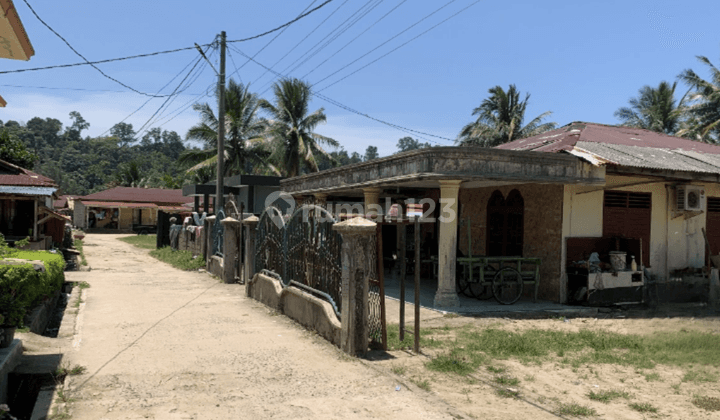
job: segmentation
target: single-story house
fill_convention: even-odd
[[[437,245],[430,247],[438,261],[436,307],[457,307],[456,274],[457,256],[515,256],[541,259],[539,297],[557,302],[586,301],[591,303],[626,302],[641,299],[647,280],[666,282],[676,278],[678,269],[700,269],[706,265],[705,229],[713,253],[720,253],[720,147],[678,138],[640,129],[576,122],[552,131],[492,148],[466,147],[435,147],[402,153],[379,159],[282,180],[281,189],[299,200],[326,203],[355,201],[378,205],[385,212],[389,204],[426,200],[426,215],[435,216],[437,222],[423,226],[423,238]],[[391,239],[383,248],[395,246]]]
[[[187,200],[182,194],[182,190],[147,188],[118,187],[80,197],[75,197],[70,200],[70,206],[73,210],[73,221],[76,226],[83,229],[110,229],[127,232],[132,230],[134,225],[156,225],[157,221],[158,211],[177,213],[184,212],[191,212],[191,208],[184,205]]]
[[[53,203],[58,187],[52,179],[7,162],[0,160],[0,232],[9,243],[29,237],[31,249],[50,249],[54,243],[61,243],[65,222],[68,220],[53,210]]]

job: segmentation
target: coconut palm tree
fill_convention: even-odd
[[[266,128],[265,121],[257,116],[258,106],[258,99],[256,94],[249,92],[249,87],[230,79],[225,91],[226,105],[226,113],[225,120],[226,134],[224,144],[224,176],[245,173],[278,173],[273,167],[266,162],[269,154],[265,147],[263,134]],[[186,136],[187,140],[200,140],[205,146],[203,150],[187,150],[180,156],[179,163],[198,163],[188,171],[195,171],[203,167],[211,167],[217,164],[217,132],[219,125],[218,120],[211,106],[206,103],[194,104],[192,108],[200,114],[201,121],[196,125],[190,128]]]
[[[523,125],[525,113],[530,96],[528,93],[524,100],[520,100],[520,94],[515,85],[510,85],[507,93],[500,85],[489,89],[490,96],[483,101],[480,106],[474,109],[472,115],[477,116],[476,121],[468,124],[461,130],[457,141],[460,146],[478,145],[485,147],[493,147],[503,143],[535,135],[555,128],[557,124],[553,122],[545,123],[541,121],[553,113],[548,111],[531,120],[528,124]]]
[[[686,109],[688,119],[685,126],[679,131],[679,135],[687,135],[701,141],[715,143],[720,142],[720,70],[711,63],[709,59],[703,56],[697,56],[698,60],[707,65],[711,74],[710,80],[703,79],[691,69],[684,70],[678,77],[693,89],[689,97],[690,104]]]
[[[314,131],[318,124],[327,122],[323,107],[309,114],[309,102],[311,94],[311,88],[307,83],[298,79],[283,79],[273,85],[274,104],[262,98],[259,103],[260,107],[269,114],[270,118],[266,134],[271,141],[272,147],[272,160],[278,162],[285,175],[289,177],[301,175],[304,170],[311,171],[318,171],[318,165],[316,155],[324,155],[331,159],[328,153],[319,144],[338,147],[339,143],[333,139],[319,134]]]
[[[662,80],[656,89],[647,85],[640,89],[638,97],[629,99],[630,107],[620,107],[613,115],[622,121],[622,125],[646,129],[670,135],[674,135],[680,127],[682,116],[683,97],[678,105],[675,100],[674,94],[677,82],[671,84]]]

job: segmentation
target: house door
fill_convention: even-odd
[[[487,213],[487,243],[486,252],[488,256],[522,256],[523,252],[524,220],[524,200],[518,190],[512,190],[506,200],[500,191],[496,189],[491,196],[488,202]]]
[[[706,228],[706,232],[709,244],[710,244],[710,252],[714,255],[720,254],[720,197],[707,197]]]
[[[641,193],[618,191],[605,191],[603,214],[603,237],[621,237],[642,239],[642,262],[644,266],[650,267],[650,259],[651,205],[651,193]],[[638,262],[640,256],[635,256]]]

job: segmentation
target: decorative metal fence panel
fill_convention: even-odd
[[[379,274],[382,269],[380,265],[382,261],[382,255],[379,255],[382,251],[381,247],[376,246],[383,239],[379,235],[376,241],[371,241],[370,249],[366,251],[370,257],[369,265],[370,271],[369,275],[368,318],[368,325],[370,342],[384,347],[386,343],[383,336],[384,322],[384,300],[382,294],[384,291],[381,283],[382,279]],[[381,225],[377,228],[381,236]]]
[[[299,283],[327,295],[340,314],[342,312],[341,303],[341,235],[331,228],[337,220],[331,213],[319,206],[313,205],[304,205],[293,213],[285,228],[286,232],[287,265],[283,278],[286,285],[291,281]]]
[[[257,237],[255,263],[255,272],[259,273],[263,270],[267,270],[281,277],[284,271],[284,245],[285,223],[282,215],[278,209],[274,207],[268,207],[261,215],[257,228]]]
[[[212,228],[212,255],[216,255],[223,256],[224,231],[224,227],[221,222],[225,217],[225,213],[223,209],[220,209],[216,214],[215,221]]]

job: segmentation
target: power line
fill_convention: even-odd
[[[423,135],[433,137],[444,140],[453,142],[456,140],[408,128],[379,119],[345,105],[326,96],[315,92],[311,90],[312,95],[348,111],[386,125],[408,133],[415,134],[416,136]],[[288,77],[273,70],[253,59],[252,60],[253,62],[262,67],[268,69],[278,77],[285,78]],[[240,54],[248,58],[249,56],[233,46],[233,48]],[[438,144],[443,144],[433,140],[420,137],[423,139]]]
[[[372,28],[378,23],[393,12],[403,4],[407,2],[407,0],[403,0],[384,15],[377,20],[362,32],[330,56],[323,61],[310,71],[301,77],[301,79],[304,79],[316,70],[325,63],[331,59],[336,55],[363,35]]]
[[[188,64],[162,87],[158,90],[158,94],[168,86],[188,68],[195,61],[194,57]],[[125,122],[129,118],[138,112],[154,98],[149,98],[141,105],[122,120],[121,119],[120,123]],[[99,137],[106,135],[112,128],[108,128],[105,132],[102,133]],[[208,49],[211,47],[207,44]]]
[[[103,72],[100,68],[93,64],[73,47],[70,43],[42,19],[32,7],[27,0],[23,0],[30,10],[39,21],[54,34],[60,39],[77,55],[83,59],[86,63],[90,65],[105,77],[136,93],[146,96],[158,97],[138,90],[110,76]]]
[[[322,79],[314,83],[315,84],[321,83],[339,72],[355,63],[370,54],[393,40],[401,35],[437,13],[457,0],[451,0],[442,6],[414,23],[403,30],[399,32],[392,37],[383,42],[361,56],[344,66]]]
[[[341,78],[319,90],[320,92],[344,80],[392,53],[408,44],[441,25],[451,19],[473,6],[483,0],[477,0],[464,8],[423,32],[414,37],[390,51],[367,64],[363,66],[351,73]],[[318,82],[319,83],[325,80],[329,77],[335,74],[348,66],[345,66],[334,73]]]
[[[305,17],[320,9],[334,0],[328,0],[323,3],[308,12],[303,14],[288,22],[280,26],[273,29],[257,35],[250,37],[242,39],[230,41],[225,41],[228,43],[232,43],[243,42],[259,38],[265,36],[269,34],[277,31],[292,24]]]
[[[280,62],[284,59],[292,52],[309,37],[318,29],[328,20],[341,8],[350,0],[346,0],[344,2],[322,21],[294,46],[288,50],[288,52],[273,64],[269,68],[273,68]],[[266,70],[262,75],[253,81],[253,83],[257,82],[261,78],[266,74],[267,74],[268,70]]]
[[[19,85],[7,84],[0,84],[0,86],[5,87],[19,88],[32,89],[60,90],[80,91],[95,92],[121,93],[127,93],[126,89],[121,91],[115,90],[93,89],[76,88],[66,87],[58,87],[36,86]],[[197,95],[197,93],[189,93],[188,95]]]
[[[284,27],[279,33],[268,42],[258,51],[253,55],[253,58],[256,57],[271,44],[281,35],[287,30],[288,26]],[[235,72],[232,73],[228,78],[237,73],[248,64],[251,60],[247,60],[239,68],[235,68]],[[299,16],[306,12],[317,0],[313,0],[304,10],[300,12]]]

